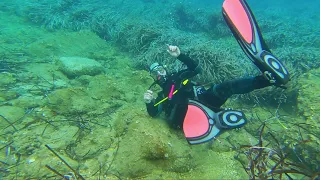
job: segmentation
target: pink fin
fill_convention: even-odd
[[[188,105],[188,110],[185,117],[183,124],[183,130],[186,138],[189,138],[198,137],[205,134],[208,131],[209,127],[209,122],[207,117],[205,113],[199,107],[192,105]]]
[[[244,8],[242,0],[225,0],[223,4],[223,8],[227,15],[229,17],[233,24],[240,33],[244,40],[249,44],[252,42],[253,38],[252,26],[251,25],[250,20],[246,11]]]

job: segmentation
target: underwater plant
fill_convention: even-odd
[[[240,161],[244,169],[249,176],[250,179],[294,179],[298,177],[302,178],[307,177],[313,179],[320,179],[320,174],[319,170],[309,164],[305,161],[303,156],[297,154],[295,150],[284,146],[272,133],[268,132],[268,134],[275,143],[275,147],[268,147],[273,144],[270,142],[266,142],[263,136],[266,126],[265,122],[259,129],[258,143],[253,145],[241,145],[239,150],[239,154],[235,158]],[[298,158],[293,160],[292,155],[296,156]],[[302,141],[303,144],[309,141]],[[242,157],[245,156],[246,160]]]

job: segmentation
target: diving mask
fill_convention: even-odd
[[[151,65],[150,68],[150,74],[154,80],[159,80],[157,81],[161,80],[162,77],[166,77],[167,73],[165,68],[161,65],[157,63],[155,63]]]

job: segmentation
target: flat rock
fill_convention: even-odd
[[[80,57],[61,57],[60,59],[59,57],[58,63],[59,69],[70,78],[73,78],[78,77],[82,75],[88,75],[92,76],[100,74],[104,72],[104,69],[102,65],[98,62],[92,59]]]

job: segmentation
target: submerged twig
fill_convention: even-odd
[[[107,174],[111,167],[115,159],[116,154],[117,155],[119,148],[120,143],[119,138],[117,142],[117,147],[116,152],[115,152],[113,157],[109,165],[107,170],[106,170],[105,174]],[[100,163],[99,170],[98,170],[94,173],[91,175],[94,176],[98,173],[99,173],[99,179],[100,177],[101,171],[103,167],[107,164],[107,162],[103,164]],[[105,149],[109,149],[110,148],[112,144],[110,144],[108,148]],[[117,176],[120,180],[121,178]]]
[[[8,144],[0,148],[0,150],[1,150],[11,145],[12,143],[13,145],[13,141]]]
[[[0,118],[1,116],[12,128],[13,126],[13,128],[17,133],[18,130],[7,118],[0,114]]]
[[[118,139],[116,152],[115,152],[110,164],[108,167],[107,171],[106,169],[106,174],[107,174],[113,163],[117,154],[118,154],[118,150],[119,150],[120,143],[119,139]]]
[[[50,166],[49,165],[45,165],[45,167],[49,169],[49,170],[53,172],[57,175],[63,178],[63,179],[67,179],[63,176],[65,175],[63,175],[56,170]]]
[[[82,180],[84,180],[83,176],[80,174],[74,169],[60,156],[48,145],[45,145],[50,151],[64,163],[74,174]]]
[[[50,123],[55,121],[49,121],[45,119],[44,120],[47,124],[41,134],[41,136],[43,136],[46,130],[49,125],[53,126],[55,129],[58,129],[58,126],[52,125],[54,124]]]
[[[32,109],[28,109],[22,117],[11,123],[11,124],[15,124],[18,123],[19,125],[19,122],[23,120],[23,119],[27,117],[27,115],[29,115],[34,109],[33,107]],[[22,130],[23,129],[27,127],[22,127],[24,128],[20,128],[18,131]],[[3,129],[5,129],[11,126],[12,125],[8,125],[8,126]]]

